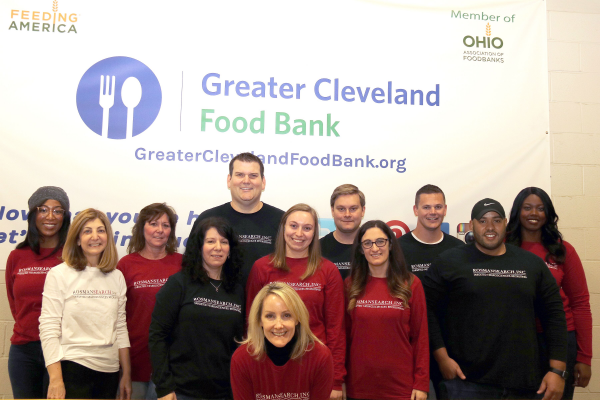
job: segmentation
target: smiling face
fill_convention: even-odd
[[[231,192],[232,200],[233,203],[242,207],[248,207],[256,204],[260,202],[261,192],[265,189],[266,183],[264,176],[261,178],[260,165],[256,162],[244,162],[237,160],[233,164],[233,170],[232,175],[228,175],[227,180],[227,185]]]
[[[372,242],[372,246],[368,249],[361,247],[371,271],[373,275],[378,275],[387,271],[389,264],[390,245],[391,245],[390,241],[386,234],[379,228],[374,227],[367,230],[360,240],[361,244],[367,241]],[[385,245],[379,248],[375,242],[379,239],[387,240]],[[373,273],[375,269],[379,273]]]
[[[523,229],[532,232],[540,231],[546,222],[547,221],[544,204],[538,195],[530,194],[524,201],[521,208],[520,217],[521,229]]]
[[[204,242],[202,248],[202,261],[204,269],[208,272],[218,270],[220,270],[227,259],[230,251],[230,247],[228,239],[220,235],[216,228],[212,227],[207,230],[204,238]]]
[[[36,226],[42,242],[51,242],[58,239],[58,235],[63,223],[64,215],[55,215],[53,210],[59,209],[63,209],[60,203],[56,200],[49,199],[40,207],[49,210],[44,216],[40,211],[36,211]]]
[[[145,246],[165,250],[171,231],[171,226],[167,214],[164,214],[153,220],[146,221],[144,228],[144,232]]]
[[[83,226],[78,238],[77,243],[81,248],[90,266],[96,266],[101,255],[107,245],[108,238],[105,226],[101,220],[98,217],[97,219],[89,221]]]
[[[419,204],[414,206],[413,207],[414,214],[417,218],[417,224],[430,231],[436,230],[440,228],[446,214],[447,206],[441,193],[434,193],[430,194],[419,194]]]
[[[294,336],[295,332],[295,328],[298,322],[283,300],[278,296],[274,294],[269,294],[262,303],[261,324],[266,339],[275,346],[280,348],[285,346]]]
[[[302,211],[295,211],[288,216],[285,225],[284,237],[286,244],[286,257],[299,258],[307,257],[309,247],[314,237],[315,231],[315,221],[310,213]]]
[[[474,236],[476,247],[482,252],[489,255],[495,256],[503,254],[505,252],[504,239],[506,232],[507,223],[506,218],[502,218],[497,212],[491,211],[483,215],[481,218],[472,220],[471,225]]]
[[[350,195],[344,195],[338,196],[335,200],[334,206],[331,210],[335,225],[337,230],[344,233],[351,233],[358,230],[365,213],[365,208],[361,206],[359,194],[352,194]]]

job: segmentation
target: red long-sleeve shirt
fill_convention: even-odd
[[[253,266],[248,279],[246,289],[246,320],[252,303],[256,295],[264,285],[273,282],[285,282],[295,289],[307,307],[310,318],[309,322],[311,331],[330,349],[333,357],[334,373],[334,390],[340,390],[345,377],[345,349],[346,343],[344,325],[344,294],[343,283],[340,274],[335,265],[326,259],[322,259],[320,268],[310,277],[300,281],[300,277],[306,270],[308,258],[285,258],[290,272],[275,268],[269,260],[269,256],[265,256],[256,261]]]
[[[521,248],[531,252],[543,259],[551,272],[560,288],[560,292],[566,317],[568,331],[575,331],[577,339],[577,361],[591,366],[592,352],[592,317],[590,308],[589,295],[585,274],[581,261],[576,251],[572,245],[565,241],[562,241],[566,248],[566,257],[564,263],[560,264],[546,262],[547,251],[541,243],[531,242],[523,242]],[[538,322],[538,330],[541,331],[541,326]]]
[[[127,287],[126,319],[131,347],[130,351],[132,380],[146,382],[150,380],[152,370],[148,345],[151,317],[156,301],[156,295],[170,276],[181,270],[182,254],[175,253],[158,260],[152,260],[144,258],[138,252],[124,256],[119,262],[117,268],[123,273]]]
[[[364,399],[395,399],[410,400],[413,389],[429,392],[429,343],[427,321],[427,311],[424,290],[420,280],[416,276],[411,286],[412,294],[407,306],[401,299],[390,296],[386,278],[369,277],[364,294],[358,299],[355,307],[346,316],[346,324],[348,348],[346,389],[348,397]],[[346,280],[346,285],[350,285],[350,276]]]
[[[5,275],[7,293],[10,309],[15,322],[11,339],[12,344],[19,345],[40,340],[39,333],[39,319],[41,312],[42,294],[47,273],[52,268],[61,263],[62,248],[50,257],[54,248],[40,248],[40,256],[28,247],[12,250],[7,260]]]
[[[332,391],[333,375],[332,357],[328,348],[315,342],[314,348],[306,352],[300,361],[290,360],[282,366],[276,366],[266,354],[260,362],[249,355],[246,344],[241,346],[235,351],[231,361],[231,382],[234,400],[290,399],[299,400],[328,400]]]

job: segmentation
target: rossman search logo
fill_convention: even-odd
[[[398,238],[403,235],[410,232],[410,230],[408,226],[403,222],[398,220],[391,220],[386,223],[391,229],[394,233],[396,237],[397,238]]]
[[[78,20],[78,15],[74,13],[59,11],[58,0],[52,1],[52,11],[10,9],[11,21],[8,30],[56,33],[77,33],[76,24]]]
[[[463,60],[466,61],[493,62],[491,63],[504,63],[504,52],[490,51],[485,51],[485,49],[501,49],[504,45],[503,40],[499,37],[492,37],[492,30],[491,25],[487,22],[485,32],[485,36],[480,37],[468,35],[463,37],[463,45],[469,48],[475,48],[478,50],[465,50],[463,54]]]
[[[138,60],[127,57],[111,57],[98,62],[88,69],[82,77],[77,88],[76,101],[78,111],[84,123],[96,134],[105,138],[114,139],[128,139],[138,135],[148,129],[157,117],[160,110],[162,99],[161,87],[157,78],[150,68]]]

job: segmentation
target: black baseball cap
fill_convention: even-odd
[[[497,201],[488,197],[477,202],[474,206],[471,213],[471,220],[480,218],[488,212],[493,211],[498,213],[502,218],[506,218],[504,209],[501,204]]]

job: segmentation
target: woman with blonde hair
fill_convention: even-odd
[[[131,373],[129,357],[129,342],[125,317],[126,287],[122,273],[116,269],[118,257],[109,220],[103,212],[93,209],[86,209],[78,214],[71,225],[62,253],[64,262],[50,270],[45,282],[40,320],[40,338],[50,380],[47,398],[105,399],[113,398],[118,388],[122,399],[131,397]],[[122,377],[119,384],[119,364],[122,369]]]
[[[277,398],[285,394],[286,398],[320,400],[329,399],[333,384],[333,361],[330,351],[310,330],[308,310],[294,289],[285,283],[274,282],[267,285],[258,292],[250,309],[248,323],[248,337],[235,352],[231,362],[231,378],[234,400],[255,400],[260,393],[264,398]]]
[[[265,284],[273,282],[284,282],[296,290],[308,310],[310,329],[320,341],[328,347],[332,353],[334,365],[334,382],[331,399],[340,399],[342,395],[342,385],[345,374],[345,360],[346,348],[344,324],[344,291],[341,276],[335,265],[321,256],[318,234],[319,230],[318,215],[312,207],[301,203],[290,208],[281,219],[275,245],[275,252],[256,261],[250,273],[246,288],[247,304],[252,304],[255,297]]]

